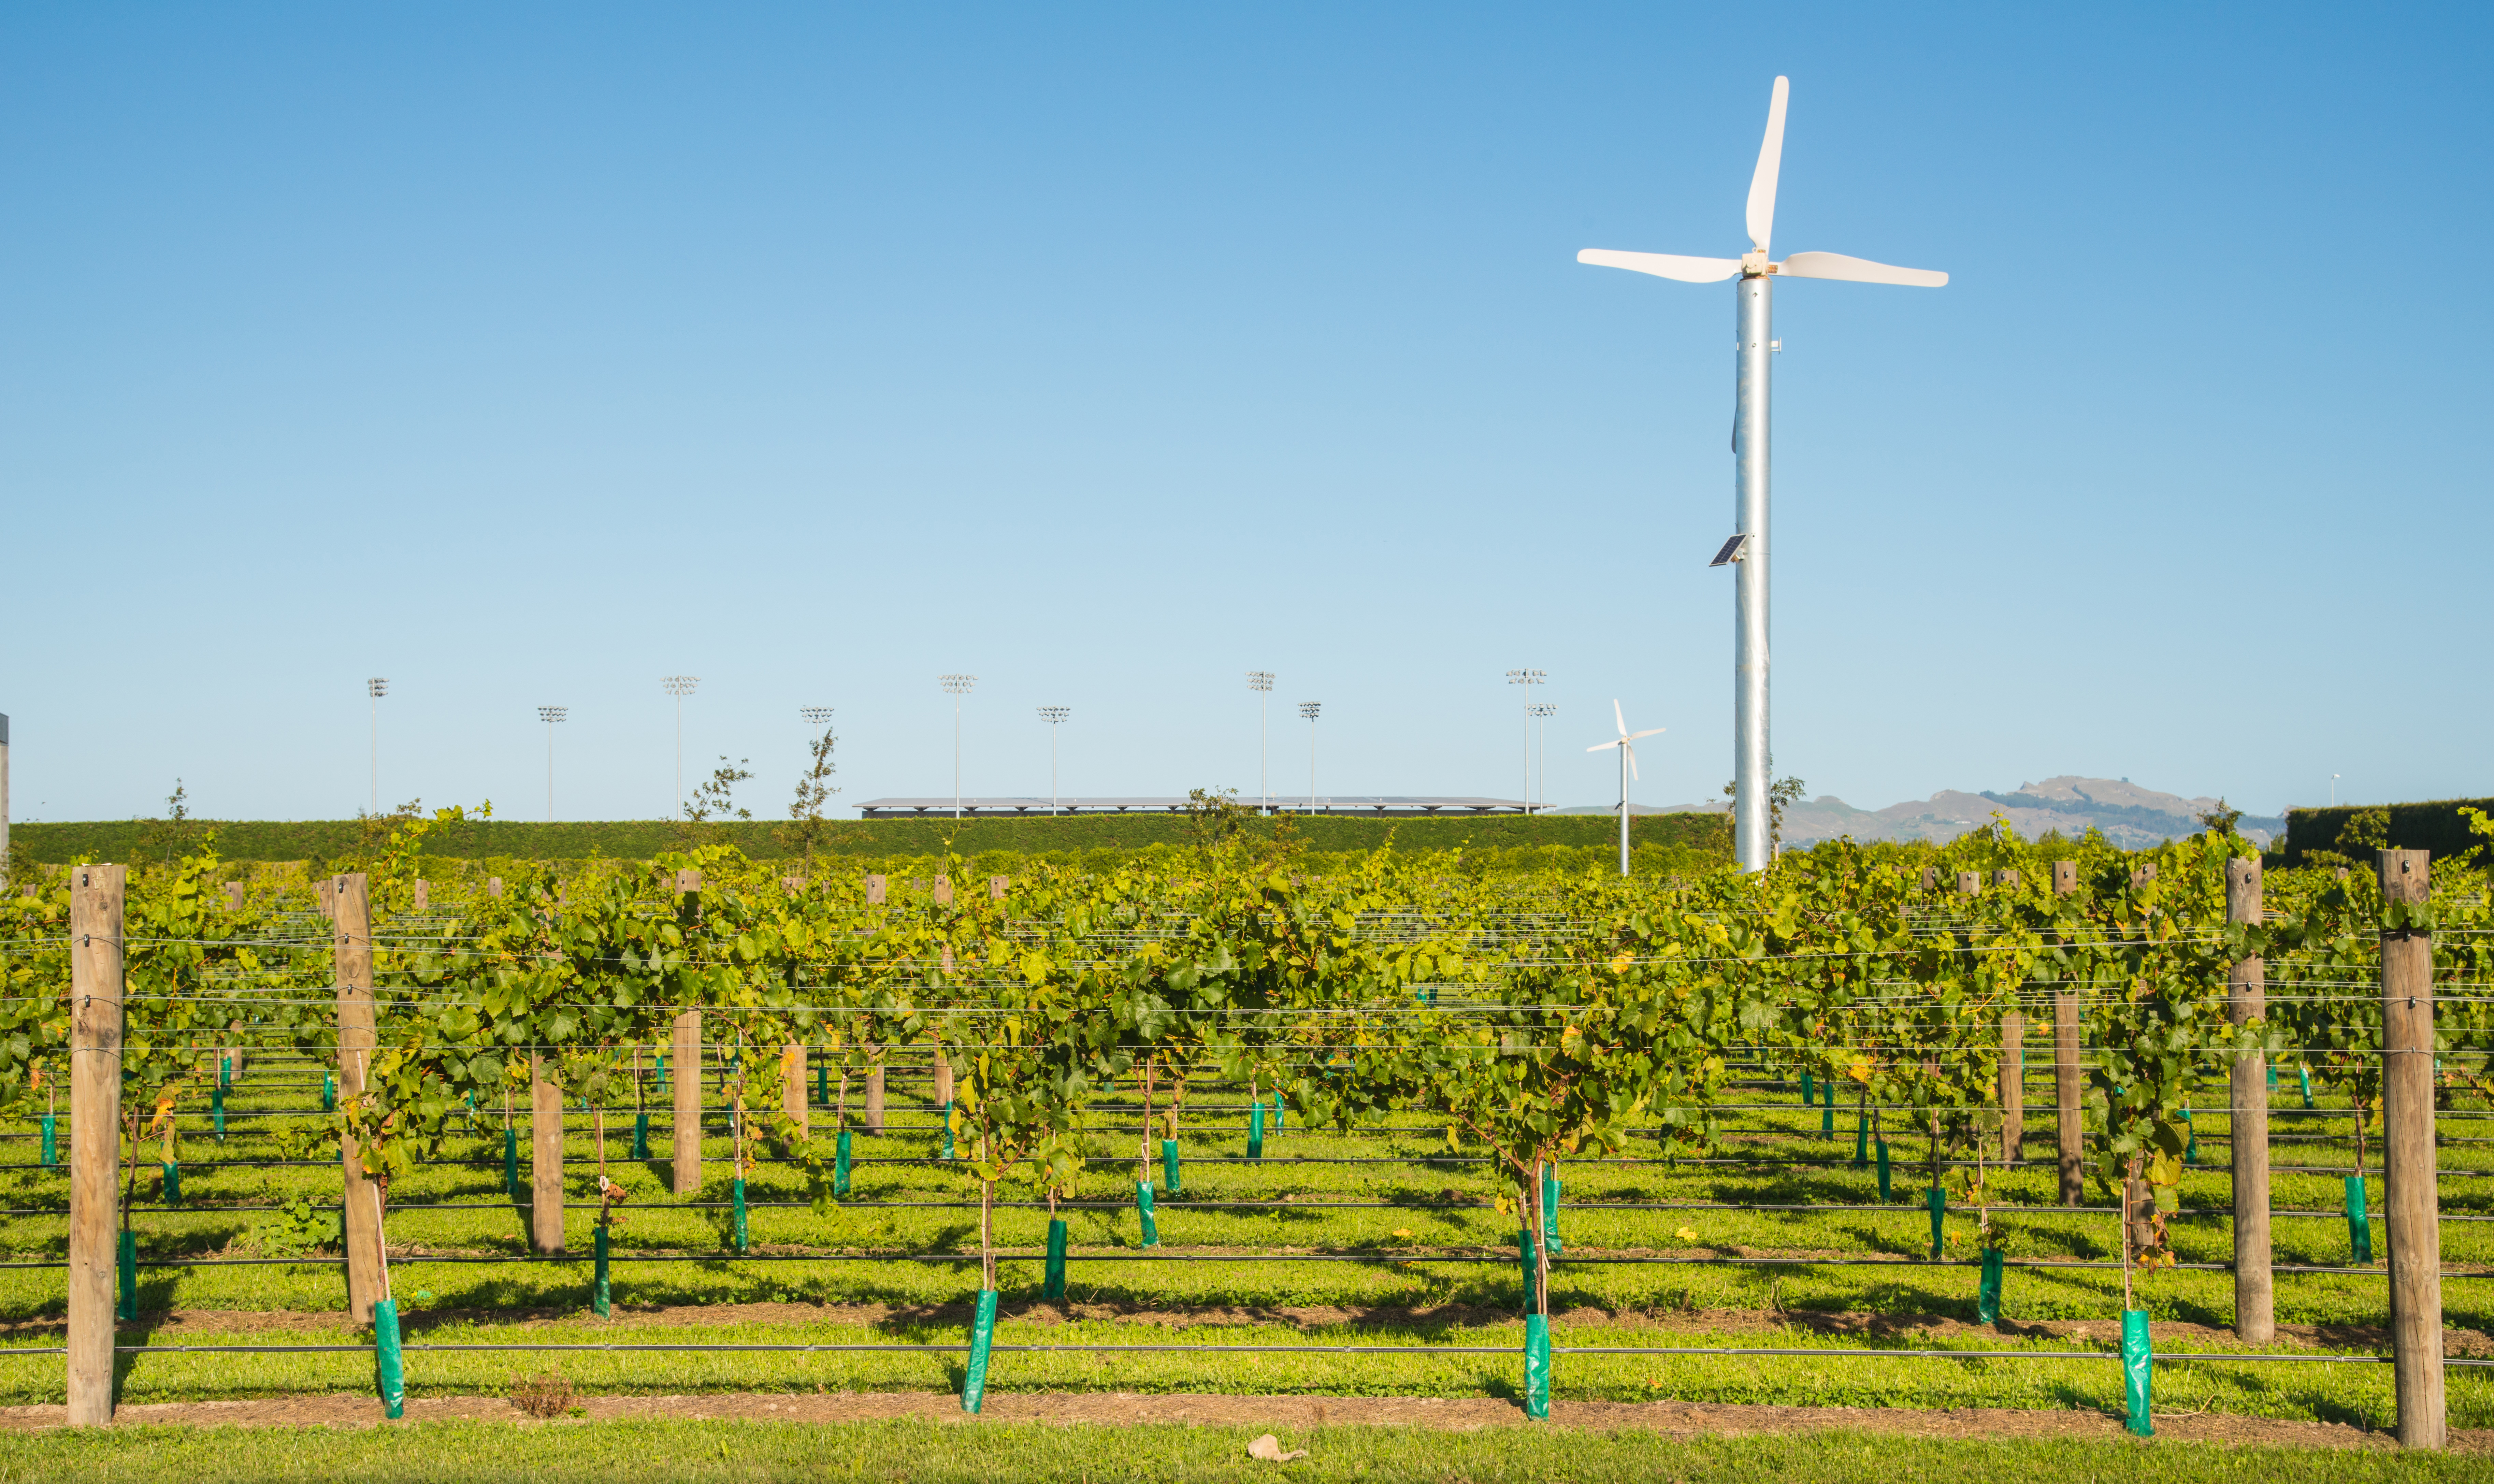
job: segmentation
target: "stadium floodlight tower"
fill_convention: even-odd
[[[1771,283],[1778,276],[1936,288],[1949,281],[1945,272],[1898,267],[1832,253],[1804,251],[1777,263],[1768,257],[1788,97],[1788,78],[1775,78],[1766,131],[1747,202],[1746,223],[1751,250],[1737,259],[1588,249],[1577,255],[1581,263],[1618,267],[1688,283],[1715,283],[1737,277],[1737,395],[1733,445],[1736,472],[1736,530],[1710,564],[1736,567],[1735,846],[1742,870],[1762,870],[1770,863],[1769,612],[1770,364],[1779,344],[1772,337]]]
[[[1315,724],[1321,712],[1322,702],[1307,701],[1298,704],[1299,713],[1310,723],[1310,777],[1308,803],[1308,809],[1312,815],[1316,802],[1316,731]]]
[[[1533,791],[1532,718],[1534,712],[1531,686],[1547,681],[1546,672],[1536,669],[1516,669],[1506,672],[1507,683],[1525,685],[1525,812],[1531,815]]]
[[[386,678],[370,678],[367,682],[370,712],[371,787],[371,813],[378,817],[378,700],[386,696],[389,682]]]
[[[1270,815],[1272,808],[1268,771],[1268,732],[1266,723],[1270,692],[1275,679],[1274,672],[1262,670],[1246,671],[1248,685],[1260,695],[1260,775],[1261,812]]]
[[[961,705],[959,697],[971,691],[978,678],[964,674],[947,674],[938,678],[942,689],[956,699],[956,821],[960,820],[962,813],[960,777],[961,723]]]
[[[1070,708],[1063,706],[1042,706],[1036,709],[1039,717],[1049,726],[1050,745],[1050,811],[1052,816],[1059,812],[1057,779],[1057,743],[1058,728],[1070,715]]]
[[[1541,810],[1547,810],[1546,784],[1546,719],[1557,713],[1559,709],[1555,703],[1536,703],[1528,707],[1528,713],[1535,722],[1543,724],[1536,728],[1536,748],[1540,766],[1535,790]]]
[[[536,711],[547,727],[547,820],[551,824],[554,819],[554,725],[566,720],[567,706],[539,706]]]
[[[693,693],[699,682],[699,677],[685,675],[662,677],[662,686],[665,692],[675,699],[675,724],[676,757],[675,771],[676,815],[683,814],[682,790],[683,737],[682,732],[683,698]]]

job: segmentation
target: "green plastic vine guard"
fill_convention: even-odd
[[[397,1419],[404,1415],[405,1391],[402,1342],[399,1318],[393,1298],[381,1298],[374,1304],[374,1322],[376,1341],[377,1388],[387,1417]]]
[[[1173,1196],[1182,1195],[1180,1155],[1177,1140],[1165,1139],[1161,1142],[1166,1193]]]
[[[323,1112],[334,1112],[336,1101],[336,1086],[334,1074],[324,1072],[322,1083],[321,1104]]]
[[[1866,1166],[1870,1161],[1870,1120],[1867,1111],[1860,1115],[1857,1131],[1857,1144],[1852,1163],[1857,1167]]]
[[[125,1229],[119,1235],[117,1261],[118,1291],[119,1295],[116,1317],[122,1322],[135,1322],[137,1318],[136,1231]]]
[[[1934,1260],[1940,1259],[1944,1252],[1946,1196],[1944,1189],[1936,1186],[1927,1189],[1926,1197],[1930,1215],[1931,1243],[1931,1257]]]
[[[636,1114],[631,1158],[637,1161],[646,1161],[652,1158],[649,1145],[649,1135],[650,1117],[646,1111]]]
[[[955,1102],[949,1101],[944,1104],[941,1159],[949,1161],[956,1159],[955,1149],[954,1123]]]
[[[231,1057],[229,1053],[219,1055],[219,1077],[218,1086],[220,1090],[231,1086]]]
[[[1880,1202],[1885,1203],[1892,1199],[1892,1174],[1889,1148],[1883,1138],[1875,1142],[1877,1196]]]
[[[1995,1323],[1999,1317],[2003,1274],[2003,1253],[1997,1249],[1985,1249],[1981,1258],[1981,1278],[1977,1302],[1977,1321],[1984,1323]]]
[[[965,1371],[960,1406],[965,1412],[978,1413],[982,1407],[992,1340],[998,1295],[995,1289],[982,1289],[979,1293],[972,1330],[970,1350]]]
[[[814,1105],[819,1106],[829,1106],[831,1103],[829,1089],[828,1067],[826,1063],[818,1062],[815,1067],[815,1091]]]
[[[221,1086],[211,1091],[211,1104],[212,1125],[214,1136],[220,1142],[226,1137],[226,1129],[225,1089]]]
[[[2312,1109],[2315,1105],[2312,1089],[2310,1070],[2308,1066],[2298,1067],[2302,1105],[2306,1109]]]
[[[2184,1158],[2186,1164],[2197,1164],[2201,1158],[2197,1141],[2195,1122],[2192,1109],[2187,1106],[2182,1109],[2182,1115],[2186,1123],[2187,1136]]]
[[[1544,1238],[1551,1260],[1558,1261],[1564,1251],[1563,1240],[1556,1227],[1556,1219],[1559,1212],[1562,1185],[1556,1174],[1556,1166],[1554,1162],[1543,1166],[1541,1188],[1543,1210],[1543,1227]]]
[[[162,1166],[162,1196],[165,1204],[177,1205],[181,1203],[180,1167],[178,1162],[165,1162]]]
[[[1044,1297],[1060,1300],[1066,1296],[1067,1225],[1063,1218],[1050,1219],[1048,1230]]]
[[[2364,1176],[2351,1175],[2345,1178],[2345,1210],[2352,1258],[2355,1263],[2370,1263],[2373,1259],[2368,1212],[2368,1198]]]
[[[1141,1246],[1147,1248],[1157,1247],[1159,1241],[1154,1214],[1152,1186],[1148,1180],[1136,1182],[1136,1198],[1141,1232]]]
[[[56,1167],[58,1164],[58,1145],[57,1115],[46,1112],[41,1120],[42,1164],[47,1167]]]
[[[610,1261],[610,1230],[602,1222],[593,1230],[593,1310],[600,1317],[609,1317],[611,1309]]]
[[[836,1136],[834,1179],[834,1196],[846,1196],[850,1188],[852,1154],[852,1133],[844,1129]]]
[[[1282,1097],[1277,1092],[1272,1100],[1273,1116],[1272,1125],[1272,1133],[1278,1137],[1284,1131],[1284,1105]]]
[[[740,1255],[749,1252],[749,1240],[745,1180],[741,1176],[734,1180],[732,1202],[734,1245]]]
[[[1820,1135],[1822,1138],[1833,1139],[1835,1136],[1836,1100],[1836,1088],[1834,1082],[1825,1085],[1825,1101],[1823,1108]]]
[[[2266,1089],[2272,1093],[2277,1090],[2279,1083],[2277,1069],[2272,1062],[2266,1068]]]
[[[1529,1304],[1536,1289],[1539,1264],[1534,1243],[1534,1234],[1529,1227],[1517,1230],[1516,1241],[1519,1252],[1519,1270],[1521,1283]]]
[[[1252,1160],[1262,1159],[1265,1119],[1263,1106],[1261,1100],[1252,1105],[1247,1150],[1247,1157]]]
[[[665,1053],[654,1053],[653,1080],[654,1090],[662,1091],[666,1089],[668,1077]]]
[[[1805,1107],[1814,1106],[1816,1100],[1814,1079],[1811,1073],[1803,1071],[1801,1077],[1803,1104]]]
[[[516,1197],[519,1193],[516,1129],[506,1128],[504,1132],[503,1171],[506,1196]]]
[[[2122,1314],[2121,1357],[2125,1382],[2128,1432],[2143,1438],[2153,1437],[2151,1413],[2152,1363],[2147,1312],[2132,1310]]]
[[[1549,1412],[1552,1355],[1547,1315],[1536,1313],[1528,1315],[1525,1352],[1526,1385],[1525,1409],[1528,1418],[1546,1421]]]

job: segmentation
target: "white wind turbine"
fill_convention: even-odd
[[[1634,741],[1665,732],[1664,728],[1649,729],[1630,734],[1626,727],[1620,703],[1615,698],[1614,709],[1619,737],[1594,745],[1585,750],[1592,752],[1617,747],[1621,754],[1621,831],[1620,834],[1621,873],[1625,876],[1629,873],[1630,779],[1637,774],[1632,744]]]
[[[1744,870],[1765,869],[1770,856],[1769,621],[1770,358],[1773,351],[1770,281],[1779,276],[1937,288],[1949,281],[1945,272],[1898,267],[1833,253],[1805,252],[1772,262],[1769,253],[1788,94],[1788,78],[1775,78],[1767,126],[1747,203],[1747,227],[1752,249],[1737,259],[1598,250],[1579,252],[1582,263],[1618,267],[1688,283],[1715,283],[1738,276],[1737,398],[1733,446],[1736,468],[1736,531],[1713,563],[1736,565],[1736,645],[1735,830],[1737,858]]]

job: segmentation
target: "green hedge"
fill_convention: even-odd
[[[2470,806],[2494,814],[2494,799],[2465,799],[2367,806],[2353,805],[2289,809],[2286,864],[2301,864],[2308,852],[2328,851],[2365,861],[2374,844],[2341,843],[2347,830],[2357,816],[2380,810],[2387,812],[2387,848],[2428,850],[2438,860],[2484,842],[2472,833],[2459,809]]]
[[[952,848],[966,855],[994,851],[1028,854],[1186,844],[1195,839],[1186,817],[1156,814],[1010,819],[838,821],[826,825],[821,850],[852,856],[937,856]],[[58,863],[77,859],[119,861],[166,854],[168,841],[215,830],[220,852],[237,861],[333,860],[359,852],[365,826],[348,821],[189,821],[179,827],[149,820],[13,825],[11,841],[40,863]],[[1401,851],[1561,846],[1588,848],[1616,844],[1617,821],[1603,816],[1547,815],[1389,819],[1319,818],[1288,821],[1310,849],[1324,852],[1364,851],[1391,844]],[[469,859],[495,857],[554,861],[591,858],[645,859],[688,844],[687,828],[664,821],[542,823],[481,821],[443,828],[427,840],[426,855]],[[1633,844],[1687,849],[1729,858],[1728,817],[1718,814],[1639,815],[1633,822]],[[792,853],[775,824],[752,822],[700,827],[704,837],[733,844],[753,859],[780,859]],[[1268,833],[1276,822],[1258,818],[1245,828]]]

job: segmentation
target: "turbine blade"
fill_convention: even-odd
[[[1662,728],[1655,728],[1641,731],[1632,734],[1632,739],[1639,739],[1663,733],[1668,729]]]
[[[1789,86],[1787,77],[1779,76],[1775,79],[1767,124],[1747,204],[1747,229],[1756,252],[1768,252],[1775,208]]]
[[[1728,279],[1740,273],[1741,263],[1736,259],[1589,249],[1580,252],[1577,258],[1580,263],[1617,267],[1688,283],[1713,283]]]
[[[1627,757],[1632,780],[1641,781],[1641,774],[1638,771],[1632,745],[1627,750]]]
[[[1624,742],[1620,740],[1613,740],[1595,744],[1585,749],[1589,752],[1603,750],[1614,747],[1624,745]]]
[[[1838,254],[1819,252],[1805,252],[1792,255],[1776,269],[1779,276],[1799,277],[1931,288],[1944,287],[1950,276],[1943,271],[1900,267]]]
[[[1628,735],[1624,719],[1619,701],[1615,699],[1614,705],[1615,718],[1620,736],[1623,742],[1627,740]]]

